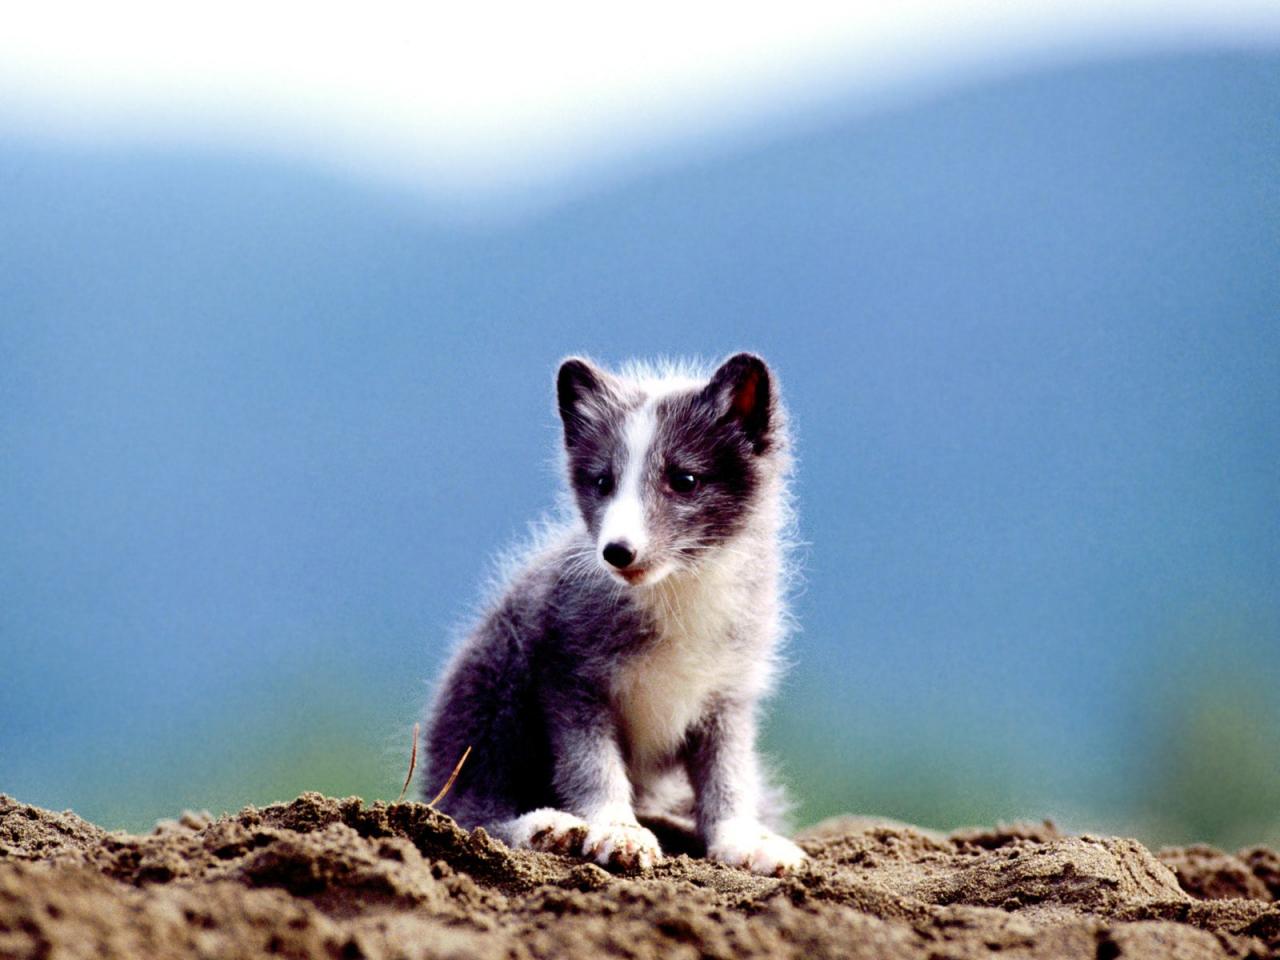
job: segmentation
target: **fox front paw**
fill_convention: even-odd
[[[604,866],[625,869],[650,869],[662,856],[662,852],[655,836],[651,831],[635,822],[592,822],[582,846],[582,855]]]
[[[712,833],[707,852],[709,858],[727,864],[746,868],[759,875],[779,876],[797,868],[807,859],[806,854],[793,842],[777,834],[755,821],[732,820],[720,824]]]

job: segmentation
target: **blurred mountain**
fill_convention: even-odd
[[[1188,624],[1248,623],[1248,672],[1280,679],[1280,52],[1186,55],[1074,65],[956,91],[887,114],[848,116],[746,146],[708,145],[704,156],[580,198],[534,218],[466,225],[422,200],[270,161],[215,153],[81,148],[0,138],[0,791],[48,807],[70,806],[96,822],[136,826],[181,808],[271,800],[307,788],[395,795],[407,727],[491,556],[554,498],[553,364],[568,351],[604,358],[759,349],[777,366],[798,428],[805,573],[792,671],[771,736],[810,817],[847,808],[939,823],[1025,814],[1122,821],[1150,797],[1127,780],[1136,750],[1148,750],[1142,695],[1171,659],[1212,640]]]

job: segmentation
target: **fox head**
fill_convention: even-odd
[[[739,353],[729,358],[706,378],[679,372],[656,373],[636,368],[613,374],[578,356],[564,360],[559,369],[556,387],[567,461],[567,477],[576,505],[595,544],[596,559],[609,574],[631,586],[653,585],[674,572],[693,569],[730,543],[770,504],[786,464],[785,426],[776,383],[765,361],[751,353]]]

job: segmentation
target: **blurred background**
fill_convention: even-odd
[[[1274,2],[788,4],[780,8],[468,4],[445,10],[372,3],[344,17],[299,4],[199,8],[125,1],[25,5],[0,30],[0,791],[111,826],[141,829],[186,807],[228,811],[313,790],[394,799],[406,768],[411,727],[455,632],[477,600],[491,558],[555,501],[558,430],[550,394],[555,361],[572,351],[604,359],[759,350],[775,365],[797,425],[803,573],[789,675],[775,704],[767,744],[794,788],[801,823],[846,810],[941,826],[1052,816],[1069,829],[1133,833],[1148,842],[1280,843],[1280,15]]]

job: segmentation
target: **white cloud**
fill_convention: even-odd
[[[941,0],[899,0],[893,3],[656,3],[625,5],[591,2],[404,4],[381,0],[337,8],[305,3],[234,0],[206,6],[139,0],[14,4],[0,30],[0,113],[37,135],[231,143],[409,180],[431,188],[478,191],[556,181],[576,171],[609,165],[657,143],[731,131],[746,123],[836,94],[872,96],[1028,56],[1075,48],[1270,41],[1280,39],[1280,4],[1242,0],[1139,2],[1056,0],[1048,3]]]

